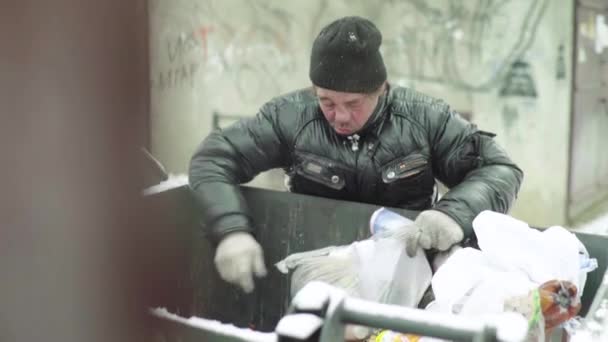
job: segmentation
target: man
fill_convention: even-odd
[[[223,130],[211,133],[202,143],[192,158],[189,175],[190,184],[206,218],[210,236],[217,245],[215,262],[222,279],[241,286],[245,292],[253,291],[253,276],[264,276],[266,272],[262,249],[253,236],[254,230],[238,185],[249,181],[263,171],[274,168],[284,168],[289,176],[291,191],[312,195],[422,211],[415,221],[417,233],[408,238],[406,248],[409,255],[414,255],[418,247],[444,251],[472,234],[472,221],[483,209],[507,213],[518,193],[523,173],[494,141],[492,134],[481,131],[455,113],[446,103],[406,88],[390,86],[379,48],[383,37],[373,23],[361,17],[345,17],[333,22],[321,30],[312,47],[309,74],[313,87],[277,97],[263,105],[256,117],[243,120]],[[436,178],[450,189],[437,203]]]

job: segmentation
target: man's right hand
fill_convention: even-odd
[[[235,232],[229,234],[221,240],[217,248],[215,258],[215,265],[222,279],[228,282],[239,286],[247,293],[253,292],[254,287],[254,281],[253,276],[262,277],[266,275],[267,271],[264,263],[263,252],[261,247],[251,234],[244,232]]]

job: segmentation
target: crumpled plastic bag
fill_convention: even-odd
[[[415,231],[409,227],[412,221],[385,208],[376,210],[370,219],[371,238],[341,246],[332,246],[310,251],[292,254],[274,265],[284,274],[291,273],[291,295],[293,296],[303,287],[311,281],[321,281],[344,290],[349,296],[381,303],[412,307],[416,307],[430,285],[432,276],[431,266],[421,249],[415,257],[409,257],[405,251],[405,236]],[[370,328],[348,325],[346,329],[345,336],[347,340],[361,340],[367,337],[371,332]]]
[[[314,280],[321,281],[345,290],[349,296],[389,304],[416,307],[430,284],[432,275],[431,267],[423,253],[419,253],[411,259],[405,252],[404,246],[400,241],[389,238],[373,238],[355,242],[349,245],[330,247],[314,251],[292,254],[275,265],[283,273],[291,272],[291,294],[295,295],[304,285]]]
[[[342,246],[331,246],[316,250],[292,254],[275,264],[278,270],[285,274],[292,271],[291,293],[293,295],[309,282],[314,280],[321,281],[345,290],[350,296],[382,303],[412,307],[416,307],[430,284],[432,275],[431,267],[424,253],[418,253],[414,258],[406,255],[404,238],[412,221],[402,216],[395,214],[390,217],[393,221],[384,227],[382,234],[374,234],[371,238]],[[383,214],[382,218],[387,218],[392,213],[383,207],[376,212],[370,221],[371,226],[377,226],[378,212]]]
[[[456,252],[438,269],[431,281],[436,300],[426,308],[439,312],[473,316],[483,316],[509,311],[520,313],[530,321],[528,341],[540,341],[544,339],[545,322],[533,314],[542,308],[541,302],[535,294],[548,292],[540,292],[546,284],[558,284],[562,289],[562,297],[567,299],[568,309],[575,309],[582,294],[586,280],[586,274],[597,266],[597,260],[589,258],[587,250],[574,234],[561,227],[552,227],[542,231],[530,228],[527,224],[504,214],[488,211],[484,211],[477,216],[472,224],[481,250],[465,248]],[[576,293],[571,291],[575,298],[570,298],[566,290],[576,288]]]
[[[530,228],[528,224],[507,215],[485,210],[477,216],[473,222],[473,228],[477,237],[479,246],[486,258],[507,270],[520,271],[526,274],[532,282],[540,284],[553,279],[567,280],[575,284],[582,294],[586,280],[586,273],[595,268],[589,264],[597,265],[597,261],[590,261],[588,252],[585,247],[575,235],[562,227],[554,226],[542,231]]]

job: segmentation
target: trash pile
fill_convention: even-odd
[[[405,254],[404,239],[409,232],[412,221],[383,207],[375,212],[370,221],[371,238],[344,246],[331,246],[323,249],[290,255],[276,265],[281,272],[292,275],[292,295],[312,280],[322,281],[346,291],[350,296],[382,303],[416,308],[430,288],[435,298],[423,310],[481,319],[509,312],[521,314],[528,322],[528,335],[525,341],[543,341],[552,329],[563,328],[568,331],[576,327],[580,319],[577,315],[581,307],[581,298],[588,272],[597,268],[597,260],[590,258],[585,247],[574,234],[562,227],[555,226],[541,231],[532,228],[526,223],[506,215],[490,211],[481,212],[472,223],[479,248],[454,246],[451,250],[439,254],[429,261],[421,248],[413,259]],[[385,342],[390,341],[426,342],[440,340],[403,333],[347,325],[346,335],[348,340]]]

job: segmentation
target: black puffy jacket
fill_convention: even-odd
[[[193,156],[190,164],[189,181],[206,220],[211,239],[217,243],[225,234],[235,231],[255,231],[238,185],[250,181],[260,172],[274,168],[284,168],[291,177],[292,192],[418,210],[433,208],[447,214],[460,224],[466,236],[472,235],[472,220],[484,209],[505,213],[509,210],[518,193],[524,175],[493,139],[493,135],[480,130],[460,117],[444,102],[406,88],[392,87],[380,98],[377,108],[356,138],[337,135],[325,119],[311,89],[301,90],[277,97],[266,103],[255,117],[244,119],[221,131],[215,131],[205,138]],[[435,178],[451,189],[435,203]]]

